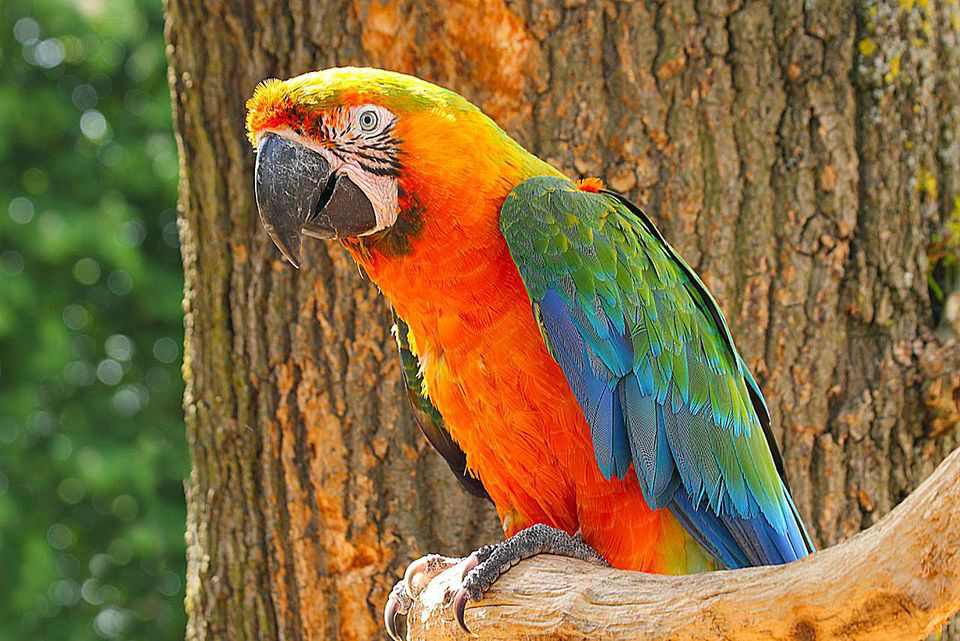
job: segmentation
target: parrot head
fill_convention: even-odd
[[[434,225],[469,226],[471,211],[460,211],[453,205],[463,190],[505,195],[519,181],[517,173],[532,165],[544,165],[507,136],[496,124],[462,96],[411,76],[372,68],[333,68],[283,80],[269,80],[260,84],[247,104],[247,134],[257,153],[255,176],[256,201],[263,225],[278,248],[296,268],[301,264],[301,236],[339,240],[349,247],[365,243],[368,248],[380,245],[387,251],[402,252],[422,230],[429,215]]]

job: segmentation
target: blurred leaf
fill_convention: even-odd
[[[0,568],[0,641],[115,639],[178,640],[183,638],[184,504],[182,481],[188,468],[182,423],[180,366],[182,281],[175,228],[176,161],[167,88],[160,3],[141,0],[8,0],[0,5],[0,197]]]

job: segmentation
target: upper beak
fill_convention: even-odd
[[[376,229],[377,223],[373,206],[362,190],[345,175],[338,175],[331,171],[329,163],[320,153],[273,133],[265,133],[258,147],[255,174],[255,195],[261,220],[268,234],[286,258],[298,269],[301,263],[301,237],[304,233],[319,238],[340,238],[359,235]]]

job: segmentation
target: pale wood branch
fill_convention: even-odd
[[[802,641],[901,641],[925,638],[960,608],[960,452],[955,450],[920,487],[876,525],[843,543],[793,564],[681,577],[666,577],[596,567],[572,560],[543,556],[523,563],[505,574],[482,602],[467,609],[466,622],[483,641],[565,640],[651,641],[655,640],[714,641],[721,639],[744,641],[783,639]],[[426,589],[409,617],[410,641],[442,641],[468,638],[457,626],[443,596],[456,579],[450,572],[438,576]]]

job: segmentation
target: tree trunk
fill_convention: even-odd
[[[193,470],[188,486],[189,640],[366,639],[377,637],[387,590],[409,560],[427,551],[460,553],[500,536],[492,509],[465,494],[413,427],[400,384],[386,306],[338,246],[308,241],[304,271],[285,266],[260,227],[252,197],[254,154],[244,139],[244,104],[258,81],[334,65],[367,64],[413,73],[466,95],[526,146],[573,176],[598,175],[645,207],[714,292],[767,398],[798,505],[819,546],[831,545],[870,525],[901,501],[960,440],[960,359],[951,341],[960,292],[947,292],[941,313],[929,294],[927,249],[933,240],[955,249],[943,232],[947,219],[960,220],[960,3],[947,0],[826,2],[486,0],[378,1],[167,0],[166,33],[181,166],[181,234],[186,280],[185,408]]]

